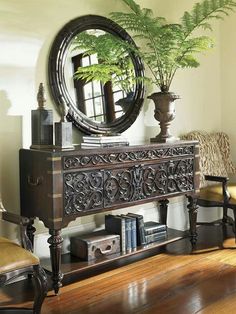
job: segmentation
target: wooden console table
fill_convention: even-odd
[[[49,230],[50,236],[48,240],[50,247],[50,258],[53,287],[57,294],[63,277],[63,265],[61,261],[67,258],[61,255],[61,249],[63,240],[61,236],[61,229],[66,227],[70,221],[82,216],[94,214],[157,200],[160,204],[161,221],[166,224],[168,198],[180,195],[187,195],[192,200],[199,188],[199,149],[197,141],[179,141],[174,143],[160,144],[151,144],[134,146],[91,149],[76,149],[68,151],[54,150],[42,150],[20,149],[20,180],[21,202],[21,214],[30,218],[31,224],[28,229],[28,233],[32,242],[35,229],[33,225],[35,216],[39,218]],[[167,239],[163,242],[139,248],[136,252],[128,254],[118,254],[93,262],[72,261],[74,266],[69,271],[76,272],[75,265],[78,270],[89,270],[98,265],[107,265],[115,259],[121,260],[133,254],[137,254],[180,238],[178,231],[169,230]],[[192,201],[188,206],[190,214],[190,229],[192,238],[196,237],[195,223],[196,203]]]

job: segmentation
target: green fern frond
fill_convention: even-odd
[[[86,32],[82,32],[74,38],[72,47],[72,51],[78,50],[79,51],[83,51],[83,55],[91,55],[96,54],[98,59],[104,61],[102,62],[114,63],[118,60],[120,55],[124,56],[125,50],[127,55],[128,54],[126,46],[126,42],[115,36],[109,33],[104,33],[99,36],[95,35]]]
[[[232,11],[236,6],[236,2],[232,0],[203,0],[203,1],[195,4],[192,11],[190,12],[185,12],[182,18],[181,17],[181,22],[186,35],[187,36],[192,33],[194,29],[203,26],[205,29],[205,27],[209,28],[209,25],[204,22],[213,18],[218,19],[222,18],[222,15],[228,15],[228,11]]]
[[[178,55],[176,59],[177,62],[181,62],[181,59],[186,55],[192,53],[190,54],[194,54],[202,52],[208,50],[212,48],[214,44],[212,39],[206,36],[202,36],[194,38],[193,38],[186,41],[184,43],[181,50],[182,50],[181,54]]]
[[[152,18],[149,16],[142,12],[141,14],[137,15],[133,13],[112,12],[110,15],[112,19],[113,20],[122,27],[129,31],[136,33],[142,34],[148,32],[146,31],[151,31],[153,32],[166,23],[165,19],[161,17],[157,18]]]
[[[163,85],[169,87],[178,68],[195,67],[200,65],[194,55],[209,49],[214,45],[211,38],[204,36],[192,38],[192,35],[195,29],[202,28],[205,30],[212,30],[211,21],[222,19],[235,9],[236,5],[236,1],[232,0],[203,0],[195,4],[190,12],[185,11],[180,24],[167,24],[165,17],[154,17],[153,12],[149,9],[142,8],[136,4],[134,0],[122,0],[129,8],[131,13],[113,12],[111,15],[112,19],[128,31],[133,32],[135,41],[141,40],[141,46],[139,44],[136,52],[144,61],[153,74],[153,81],[162,89]]]
[[[194,58],[191,54],[184,56],[179,64],[179,67],[182,68],[196,68],[201,64],[196,60],[198,59]]]
[[[203,23],[202,23],[198,26],[201,27],[205,30],[209,30],[212,31],[212,27],[211,27],[210,23],[205,22]]]
[[[127,6],[128,5],[133,12],[138,15],[140,14],[141,10],[140,6],[134,1],[132,0],[123,0],[124,4],[125,2]]]
[[[90,80],[100,81],[104,83],[105,83],[112,80],[112,76],[113,76],[115,72],[117,77],[118,76],[122,75],[122,71],[120,70],[119,66],[114,65],[98,64],[94,64],[96,65],[92,65],[78,68],[79,69],[75,72],[74,77],[77,79],[83,79],[87,82],[92,81]]]

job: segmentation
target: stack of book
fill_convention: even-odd
[[[166,238],[167,232],[167,226],[158,222],[150,221],[144,223],[144,229],[146,244],[152,243]]]
[[[135,251],[137,248],[137,240],[136,223],[136,219],[127,215],[112,215],[108,214],[110,215],[105,215],[105,230],[109,233],[114,233],[120,235],[120,242],[121,252],[124,253],[130,253],[131,251]]]
[[[83,136],[83,142],[81,143],[81,147],[84,148],[90,148],[105,147],[124,146],[128,146],[129,144],[128,140],[126,138],[119,134],[115,135],[109,135],[105,136],[101,135],[93,135]]]
[[[114,233],[120,235],[120,245],[122,253],[129,253],[136,250],[138,246],[141,246],[158,241],[165,238],[167,234],[167,229],[166,225],[156,222],[150,221],[144,222],[142,215],[131,213],[124,215],[105,215],[105,230],[109,233]]]
[[[167,234],[167,228],[166,224],[164,224],[157,222],[150,221],[146,222],[144,222],[143,216],[139,214],[129,213],[128,216],[135,217],[136,219],[137,240],[137,245],[140,246],[144,245],[161,240],[162,239],[166,238]]]

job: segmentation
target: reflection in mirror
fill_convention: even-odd
[[[49,56],[48,73],[50,91],[56,105],[60,107],[61,101],[65,102],[68,107],[68,112],[67,119],[72,122],[78,129],[87,134],[106,134],[120,133],[128,129],[136,119],[143,104],[144,92],[143,80],[137,80],[137,77],[143,77],[143,64],[140,58],[132,51],[127,50],[127,43],[135,45],[132,39],[127,32],[114,22],[104,17],[93,15],[87,15],[75,19],[67,23],[58,33],[52,45]]]
[[[134,67],[128,51],[125,46],[125,42],[118,37],[99,29],[90,29],[76,35],[72,40],[68,52],[66,62],[68,70],[66,73],[66,83],[71,95],[79,110],[94,121],[104,123],[109,123],[120,117],[126,112],[133,100],[135,77]]]

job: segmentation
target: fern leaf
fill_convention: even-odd
[[[190,30],[194,28],[193,20],[192,22],[192,17],[190,13],[186,11],[183,16],[182,18],[182,22],[183,28],[185,31],[186,33],[189,29]]]
[[[116,76],[122,75],[120,68],[115,65],[96,64],[94,65],[87,66],[85,67],[81,67],[75,72],[74,77],[77,79],[84,79],[87,83],[91,80],[101,81],[105,83],[112,80],[112,75],[118,75]]]
[[[210,11],[210,5],[208,0],[207,0],[203,2],[202,7],[203,13],[206,17],[209,13]]]
[[[199,26],[203,28],[204,30],[208,30],[212,31],[212,27],[211,27],[210,23],[204,22],[205,23],[201,23]]]
[[[210,7],[212,11],[215,11],[217,9],[218,5],[218,1],[216,0],[211,0],[210,3]],[[222,5],[224,6],[224,2],[222,2],[223,4]]]
[[[192,11],[190,12],[185,12],[182,18],[181,19],[181,23],[184,29],[186,36],[188,36],[192,33],[195,28],[203,26],[205,28],[207,20],[209,20],[213,18],[216,19],[222,19],[223,14],[224,15],[228,15],[228,11],[229,11],[233,10],[236,5],[236,2],[232,0],[204,0],[200,2],[195,4]]]
[[[181,60],[179,63],[179,66],[182,68],[195,68],[199,66],[200,64],[197,60],[197,59],[193,57],[193,56],[189,54],[190,55],[185,55]]]
[[[130,7],[130,8],[135,14],[139,14],[141,12],[141,8],[140,7],[135,1],[131,0],[122,0],[126,5]]]

